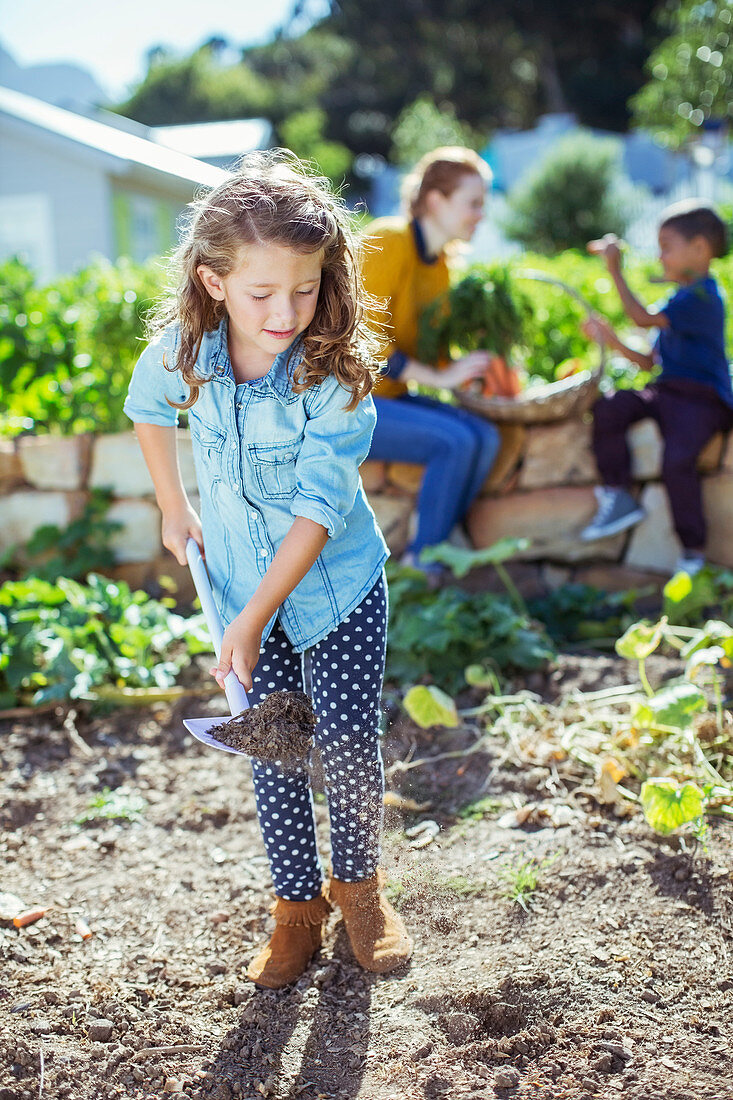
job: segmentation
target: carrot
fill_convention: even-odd
[[[494,396],[511,397],[517,396],[522,388],[517,374],[507,363],[503,356],[493,355],[484,377],[482,396],[490,397]]]
[[[34,909],[28,910],[20,914],[13,918],[13,925],[19,928],[27,926],[39,920],[49,911],[54,907],[49,906],[47,907],[41,907]]]

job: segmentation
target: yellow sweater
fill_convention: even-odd
[[[431,264],[420,258],[411,222],[397,217],[376,219],[368,228],[364,245],[363,272],[365,288],[369,295],[383,303],[383,308],[369,312],[369,321],[382,338],[385,359],[398,350],[411,358],[417,358],[418,321],[422,310],[449,287],[449,270],[443,253]],[[406,385],[398,380],[384,377],[379,382],[374,392],[377,397],[394,397],[407,391]]]

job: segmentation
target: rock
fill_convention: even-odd
[[[210,964],[206,967],[207,973],[211,976],[223,975],[228,971],[225,963],[221,962],[215,962]]]
[[[70,516],[70,507],[66,494],[59,492],[24,491],[15,492],[0,498],[0,550],[27,542],[39,526],[50,524],[63,528],[68,524]]]
[[[122,524],[122,528],[112,536],[111,545],[119,562],[147,562],[161,552],[160,513],[155,505],[145,500],[120,500],[113,503],[106,514],[110,521]]]
[[[606,1053],[597,1058],[596,1060],[591,1063],[591,1069],[597,1072],[604,1073],[610,1073],[613,1062],[612,1054]]]
[[[660,995],[652,990],[644,990],[641,995],[642,1000],[648,1003],[652,1004],[656,1004],[660,999]]]
[[[516,472],[523,454],[527,429],[521,424],[502,424],[497,425],[501,438],[500,448],[490,473],[481,491],[482,493],[495,492],[501,493],[514,485],[516,481]]]
[[[524,457],[518,483],[519,489],[535,489],[550,486],[588,484],[597,482],[597,470],[591,447],[591,423],[575,419],[571,419],[554,424],[533,426],[527,430]]]
[[[90,1021],[88,1028],[89,1037],[93,1042],[106,1043],[111,1039],[114,1026],[114,1022],[108,1019],[101,1018]]]
[[[423,465],[394,462],[387,465],[386,471],[387,481],[392,485],[412,495],[416,495],[420,488],[425,470]]]
[[[359,471],[364,489],[367,494],[383,489],[386,483],[386,473],[387,467],[385,462],[379,461],[367,460],[361,466]]]
[[[498,1069],[494,1075],[494,1086],[495,1090],[501,1089],[514,1088],[519,1083],[520,1075],[518,1071],[510,1067]]]
[[[462,1045],[468,1042],[477,1030],[477,1018],[467,1013],[454,1012],[447,1015],[440,1021],[444,1031],[452,1043]]]
[[[210,920],[212,924],[219,925],[229,921],[230,917],[229,913],[225,911],[216,911],[210,915]]]
[[[410,517],[412,513],[414,503],[411,496],[385,494],[373,494],[368,501],[375,513],[377,520],[391,551],[396,556],[401,555],[407,543]]]
[[[150,495],[154,493],[153,485],[134,432],[128,431],[97,436],[94,441],[89,486],[95,488],[110,488],[116,497],[137,497]]]
[[[680,552],[680,546],[673,528],[667,496],[663,486],[659,484],[648,484],[643,491],[640,500],[646,512],[646,518],[633,529],[624,562],[627,567],[671,575]]]
[[[19,455],[14,440],[0,440],[0,493],[5,494],[23,482],[23,471]]]
[[[583,544],[578,538],[579,530],[594,516],[596,504],[592,488],[579,486],[542,489],[513,493],[498,497],[484,497],[475,502],[468,515],[468,531],[476,548],[488,547],[502,537],[527,537],[531,542],[529,549],[517,555],[518,559],[528,560],[549,559],[554,561],[569,562],[587,559],[619,560],[625,540],[624,535]]]
[[[92,436],[88,435],[66,436],[24,436],[18,442],[18,452],[25,480],[37,489],[54,489],[70,491],[83,488],[86,475]]]
[[[707,558],[715,564],[733,568],[733,472],[724,472],[704,479],[703,486],[703,497],[705,513],[708,524]]]
[[[164,1080],[163,1091],[167,1093],[179,1094],[183,1092],[183,1087],[182,1082],[177,1078],[169,1077]]]

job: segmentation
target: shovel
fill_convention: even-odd
[[[183,720],[183,724],[192,735],[201,742],[215,749],[240,755],[244,754],[211,736],[208,730],[237,716],[250,705],[245,689],[232,669],[224,680],[224,689],[231,714],[223,717],[189,718]],[[208,575],[198,546],[194,539],[189,538],[186,545],[186,555],[194,584],[212,640],[217,659],[220,657],[223,629],[213,595]]]

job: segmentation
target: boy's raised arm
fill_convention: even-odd
[[[639,327],[650,328],[654,327],[666,328],[669,323],[665,313],[651,313],[634,295],[626,282],[621,269],[621,241],[613,234],[607,234],[601,239],[590,241],[587,246],[588,253],[602,257],[618,291],[624,310],[631,321]]]

